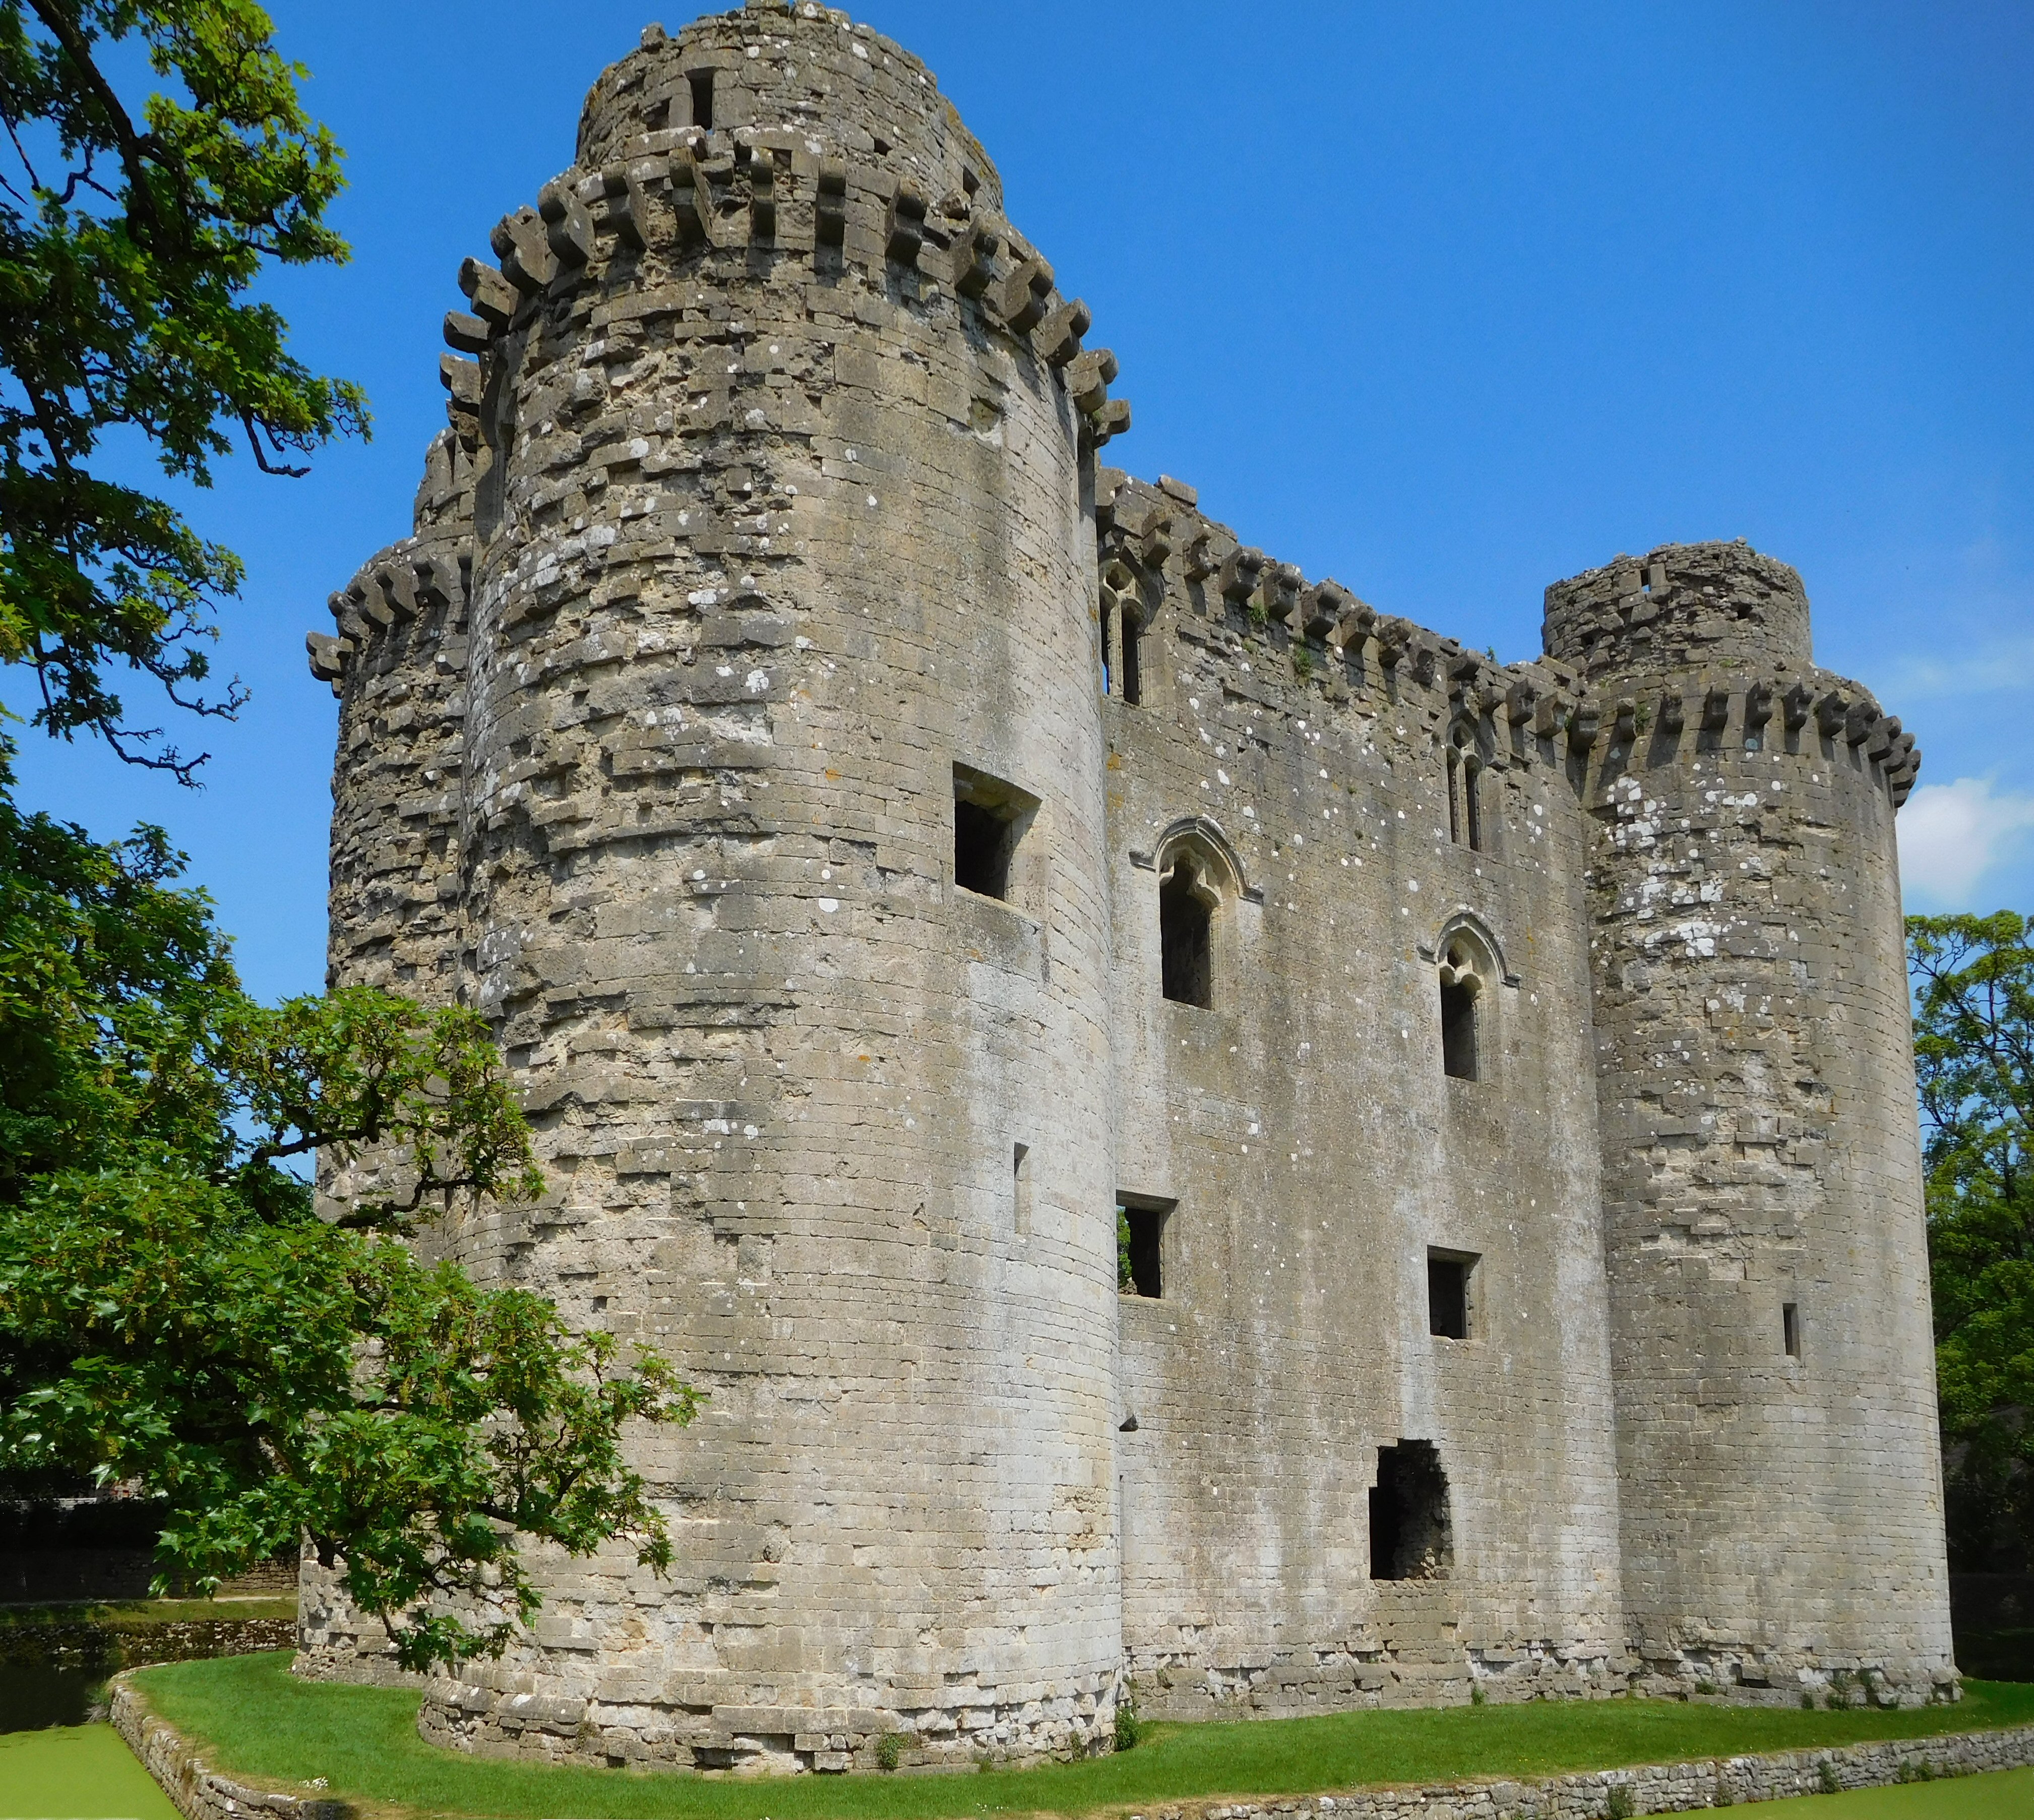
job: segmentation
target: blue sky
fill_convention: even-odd
[[[853,13],[923,57],[1002,168],[1010,216],[1090,305],[1136,418],[1111,459],[1195,483],[1206,508],[1282,559],[1510,660],[1536,651],[1546,583],[1659,541],[1741,536],[1801,569],[1814,603],[1818,660],[1867,683],[1917,733],[1927,762],[1901,831],[1910,909],[2034,907],[2034,767],[2015,734],[2034,672],[2034,9],[2021,4],[1795,4],[1090,5],[865,0]],[[256,692],[238,724],[209,727],[209,787],[197,795],[124,770],[88,749],[24,739],[24,797],[111,835],[143,816],[167,826],[235,934],[250,985],[268,996],[321,985],[326,812],[336,707],[304,669],[302,637],[361,557],[405,532],[423,445],[444,418],[434,367],[459,259],[569,161],[584,91],[656,13],[610,2],[308,6],[274,8],[283,48],[311,66],[310,103],[347,147],[351,186],[334,212],[355,250],[348,268],[283,276],[271,288],[306,360],[366,385],[377,415],[373,442],[328,452],[307,481],[265,480],[238,463],[190,506],[201,527],[249,559],[220,655]]]

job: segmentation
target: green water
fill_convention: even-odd
[[[0,1736],[0,1820],[179,1820],[175,1810],[110,1726],[103,1724],[32,1732],[18,1731]]]

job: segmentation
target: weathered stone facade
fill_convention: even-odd
[[[450,429],[433,445],[413,535],[362,568],[311,657],[343,701],[333,825],[332,975],[485,1011],[533,1117],[551,1191],[432,1236],[483,1278],[539,1285],[576,1319],[656,1343],[712,1395],[698,1424],[639,1446],[672,1520],[679,1564],[659,1582],[621,1554],[547,1568],[547,1608],[527,1647],[430,1690],[423,1727],[448,1743],[604,1760],[843,1768],[894,1732],[924,1761],[1081,1750],[1105,1741],[1127,1682],[1146,1710],[1192,1713],[1712,1687],[1790,1702],[1841,1674],[1894,1701],[1953,1692],[1893,823],[1919,755],[1862,689],[1814,668],[1799,578],[1740,543],[1668,546],[1548,589],[1544,659],[1505,667],[1241,545],[1177,482],[1131,481],[1097,454],[1129,421],[1085,310],[1001,213],[995,168],[908,54],[820,6],[756,4],[645,41],[595,86],[572,165],[460,273],[472,310],[448,317]],[[307,1585],[304,1671],[373,1672],[376,1639]],[[1139,1293],[1118,1293],[1119,1205]]]

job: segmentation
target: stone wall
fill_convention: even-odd
[[[296,1621],[287,1618],[231,1618],[129,1623],[81,1619],[0,1624],[0,1661],[99,1668],[126,1667],[242,1654],[292,1647],[298,1639]]]
[[[1588,831],[1563,767],[1505,737],[1495,665],[1247,552],[1177,482],[1152,488],[1109,471],[1101,559],[1117,646],[1107,714],[1116,936],[1115,1068],[1122,1191],[1166,1203],[1160,1295],[1120,1303],[1122,1394],[1138,1428],[1118,1442],[1125,1509],[1126,1648],[1145,1709],[1188,1717],[1239,1703],[1258,1711],[1467,1699],[1472,1679],[1499,1698],[1621,1689],[1623,1649],[1593,1066],[1582,1019],[1589,972],[1580,882]],[[1432,1443],[1448,1487],[1452,1559],[1428,1578],[1372,1578],[1369,1499],[1380,1450],[1409,1439]],[[1160,884],[1184,858],[1217,892],[1212,1004],[1173,1003],[1161,993]],[[1440,965],[1461,933],[1479,945],[1478,1079],[1450,1079],[1442,1068]],[[1429,1331],[1428,1251],[1473,1259],[1465,1338]],[[1477,840],[1447,798],[1465,750],[1476,757]],[[1122,640],[1139,644],[1132,700]]]
[[[121,1676],[109,1685],[111,1721],[136,1757],[186,1820],[242,1820],[250,1813],[274,1814],[280,1820],[352,1820],[354,1809],[341,1800],[280,1793],[251,1787],[209,1769],[197,1746],[151,1713],[141,1694]]]
[[[451,330],[481,361],[449,364],[453,451],[471,450],[467,592],[326,651],[345,705],[335,795],[334,978],[463,996],[495,1021],[552,1186],[539,1207],[490,1210],[427,1240],[490,1281],[540,1283],[572,1317],[655,1342],[711,1399],[690,1432],[644,1440],[640,1462],[671,1513],[679,1567],[661,1583],[623,1552],[546,1566],[547,1608],[527,1648],[429,1691],[426,1735],[590,1758],[835,1766],[903,1728],[932,1755],[1081,1749],[1108,1729],[1121,1647],[1113,1482],[1114,1297],[1107,1098],[1083,1090],[1105,1062],[1107,938],[1087,475],[1105,388],[1068,385],[1086,314],[998,216],[994,174],[914,61],[866,30],[809,7],[755,9],[645,47],[602,80],[581,129],[586,158],[496,235],[501,268],[464,274],[476,314]],[[957,889],[949,873],[963,767],[976,794],[1023,825],[1005,902]],[[322,1587],[306,1600],[313,1673],[372,1665],[376,1640]],[[355,578],[367,623],[424,558],[400,546]],[[368,1156],[323,1178],[336,1201],[370,1187],[383,1160]],[[569,1709],[565,1733],[528,1718]]]
[[[531,1119],[550,1188],[539,1204],[464,1211],[419,1241],[490,1282],[538,1286],[574,1321],[656,1343],[711,1398],[696,1424],[636,1443],[677,1548],[661,1582],[622,1552],[539,1560],[545,1613],[509,1656],[428,1686],[422,1728],[448,1744],[604,1762],[841,1769],[896,1732],[923,1763],[1083,1751],[1105,1739],[1126,1673],[1150,1709],[1186,1713],[1609,1693],[1646,1683],[1782,1701],[1851,1676],[1883,1702],[1953,1694],[1892,820],[1919,755],[1863,690],[1813,668],[1799,578],[1739,545],[1668,546],[1550,589],[1544,659],[1504,666],[1246,546],[1177,482],[1136,482],[1097,460],[1129,419],[1084,308],[1007,220],[994,168],[914,58],[837,12],[771,0],[644,41],[595,85],[570,167],[496,228],[446,323],[448,428],[432,445],[408,538],[336,593],[312,666],[338,690],[331,974],[485,1012]],[[306,1569],[302,1672],[385,1676],[385,1641]],[[328,1206],[387,1187],[388,1158],[321,1158]],[[1127,1208],[1150,1294],[1116,1293],[1116,1203]]]
[[[1926,1250],[1893,821],[1903,736],[1865,692],[1810,662],[1805,592],[1792,570],[1739,544],[1669,547],[1548,589],[1548,648],[1582,657],[1609,709],[1578,788],[1597,831],[1588,876],[1627,1597],[1634,1646],[1657,1673],[1764,1687],[1849,1671],[1918,1700],[1953,1680]]]

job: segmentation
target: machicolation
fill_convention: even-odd
[[[1893,829],[1920,755],[1866,690],[1814,666],[1799,578],[1739,542],[1663,546],[1548,589],[1543,659],[1503,666],[1244,544],[1176,480],[1137,481],[1102,460],[1131,418],[1086,307],[1003,213],[996,171],[915,59],[833,10],[760,3],[667,36],[657,27],[594,86],[571,167],[497,228],[445,322],[449,426],[430,448],[411,534],[360,568],[310,649],[342,702],[332,840],[331,978],[477,1006],[493,1023],[545,1158],[546,1196],[454,1219],[427,1240],[485,1279],[538,1286],[576,1319],[657,1344],[711,1398],[694,1427],[640,1443],[677,1548],[662,1580],[620,1553],[548,1564],[544,1614],[516,1649],[427,1688],[427,1737],[564,1758],[824,1770],[1104,1748],[1118,1700],[1176,1715],[1699,1688],[1783,1702],[1844,1676],[1889,1703],[1953,1695],[1921,1195]],[[301,1670],[383,1673],[382,1639],[307,1581]],[[334,1204],[371,1186],[372,1160],[322,1175]]]

